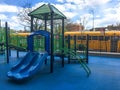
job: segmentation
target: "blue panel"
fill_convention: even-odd
[[[32,34],[28,36],[27,41],[28,47],[28,51],[33,51],[33,44],[34,46],[33,40],[33,36],[38,35],[46,36],[45,37],[45,49],[49,54],[50,52],[50,33],[48,31],[44,30],[38,30],[32,33]]]
[[[28,51],[32,51],[31,52],[33,51],[33,44],[34,46],[33,42],[34,44],[33,39],[33,37],[32,36],[28,36],[27,41],[28,49],[27,47]]]

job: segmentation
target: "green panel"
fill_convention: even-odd
[[[5,43],[5,32],[4,28],[0,28],[0,43],[3,42],[1,43]]]
[[[18,46],[18,47],[25,48],[27,48],[27,37],[25,36],[19,36],[18,41],[19,39]]]
[[[49,4],[45,5],[47,4],[43,4],[43,5],[29,13],[28,15],[30,16],[34,16],[33,17],[45,20],[50,20],[51,18],[51,13],[53,13],[53,19],[60,19],[65,18],[67,17],[63,14],[56,8],[52,5]],[[45,16],[46,16],[46,17],[45,18]]]
[[[44,5],[41,6],[30,13],[28,14],[31,15],[35,15],[38,14],[36,15],[40,14],[38,15],[46,13],[50,13],[50,9],[49,6],[44,4]]]
[[[22,48],[26,49],[27,47],[27,36],[23,36],[13,35],[11,33],[9,41],[9,45],[10,45]]]
[[[44,36],[36,35],[38,36],[34,36],[34,51],[39,51],[37,52],[41,51],[45,51],[45,37]]]
[[[62,39],[61,35],[54,35],[54,52],[56,52],[61,51],[62,45]]]

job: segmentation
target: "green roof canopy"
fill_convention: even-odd
[[[34,10],[27,15],[32,16],[36,18],[38,18],[44,20],[50,20],[51,18],[51,13],[53,13],[53,19],[60,19],[65,18],[67,17],[56,8],[52,5],[48,4],[43,4],[43,5]]]

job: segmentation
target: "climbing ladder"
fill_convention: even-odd
[[[64,49],[64,55],[68,55],[66,56],[70,55],[76,57],[77,61],[78,59],[80,63],[84,70],[86,71],[88,77],[91,73],[91,70],[90,69],[87,65],[86,60],[85,62],[86,56],[81,55],[73,50],[71,49]]]

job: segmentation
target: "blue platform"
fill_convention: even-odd
[[[7,75],[7,73],[10,69],[17,61],[14,60],[10,61],[10,64],[0,64],[0,87],[4,90],[42,90],[120,90],[120,59],[118,58],[114,58],[98,56],[89,56],[89,62],[88,66],[89,66],[92,72],[90,76],[86,78],[86,74],[82,67],[77,63],[67,64],[67,61],[64,68],[61,67],[61,62],[58,57],[56,62],[55,60],[54,67],[54,73],[50,73],[49,68],[49,64],[45,65],[44,66],[38,73],[28,80],[27,80],[23,82],[14,82],[10,80],[9,79],[6,75]]]

